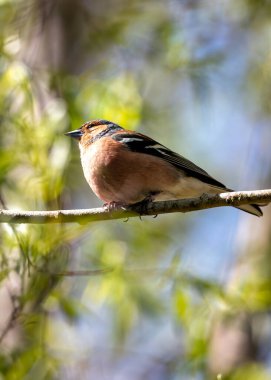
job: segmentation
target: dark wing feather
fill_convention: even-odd
[[[184,157],[170,150],[164,146],[160,144],[154,140],[144,135],[137,133],[117,133],[112,136],[113,139],[122,143],[126,145],[129,150],[136,152],[152,155],[160,158],[165,160],[177,168],[182,170],[189,176],[194,177],[206,183],[216,187],[223,188],[227,189],[223,184],[213,178],[205,171]]]

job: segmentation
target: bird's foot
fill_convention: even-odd
[[[150,195],[144,199],[143,200],[132,205],[133,209],[138,213],[140,217],[147,214],[149,205],[153,202],[153,198],[152,195]]]
[[[127,205],[121,202],[111,201],[113,202],[105,203],[103,206],[106,210],[110,212],[118,210],[125,210],[127,209]]]
[[[122,202],[121,202],[114,201],[106,203],[102,206],[108,211],[111,212],[119,210],[130,210],[134,211],[138,213],[140,218],[144,215],[147,215],[150,204],[154,201],[154,197],[157,193],[150,193],[148,196],[141,201],[133,204],[128,205]],[[156,217],[157,215],[153,216]]]

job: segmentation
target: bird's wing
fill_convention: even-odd
[[[163,159],[177,168],[183,170],[188,176],[192,176],[206,183],[216,187],[223,188],[227,189],[223,184],[216,180],[212,177],[205,171],[184,157],[172,151],[166,147],[160,144],[156,141],[142,134],[138,133],[131,133],[133,132],[125,133],[120,132],[113,135],[112,138],[117,141],[123,144],[130,150],[134,152],[142,153],[152,155]]]

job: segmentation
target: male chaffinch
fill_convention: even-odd
[[[67,135],[79,140],[81,159],[84,175],[90,187],[99,198],[110,205],[130,205],[146,200],[168,200],[197,197],[204,193],[213,194],[234,191],[227,188],[221,183],[212,177],[204,170],[182,156],[174,152],[147,136],[123,128],[109,121],[100,119],[87,122],[78,129],[67,133]],[[257,216],[262,216],[262,212],[258,204],[250,204],[236,207],[242,210]]]

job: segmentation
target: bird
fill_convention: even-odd
[[[146,135],[125,129],[109,120],[97,119],[86,122],[78,129],[66,133],[64,134],[78,140],[83,171],[85,178],[93,192],[108,206],[116,207],[127,206],[148,201],[163,201],[199,197],[204,194],[216,194],[233,191],[211,176],[204,170],[189,160]],[[249,204],[235,207],[254,215],[262,217],[263,214],[258,204]]]

